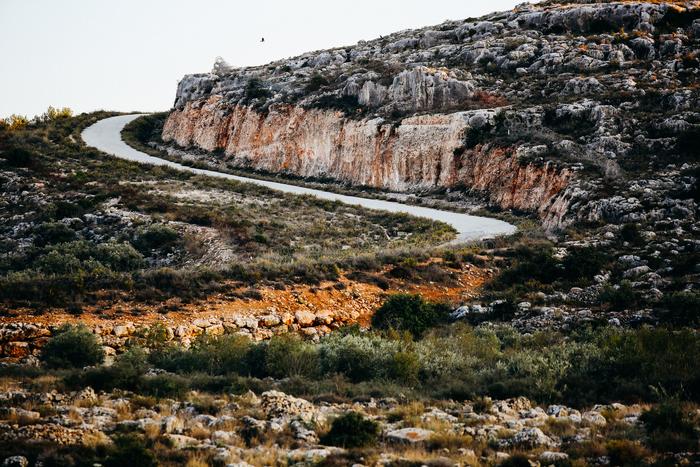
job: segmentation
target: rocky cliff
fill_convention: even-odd
[[[287,173],[304,177],[325,177],[352,184],[409,192],[446,188],[483,194],[500,208],[537,212],[549,228],[559,228],[582,216],[595,217],[590,202],[603,196],[603,188],[659,164],[692,162],[697,154],[686,144],[700,129],[697,55],[700,36],[700,8],[697,2],[545,2],[519,5],[515,10],[462,21],[449,21],[435,27],[402,32],[347,47],[310,53],[258,67],[232,69],[218,62],[213,73],[187,76],[179,83],[175,105],[164,126],[162,140],[215,152],[232,167]]]

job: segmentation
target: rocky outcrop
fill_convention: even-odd
[[[312,177],[328,177],[356,185],[369,186],[397,191],[415,191],[443,187],[447,188],[466,187],[488,194],[492,202],[506,208],[540,212],[545,218],[556,195],[565,188],[573,173],[554,164],[537,165],[520,163],[513,148],[497,148],[482,146],[468,150],[464,149],[466,135],[480,122],[493,117],[493,112],[473,111],[415,116],[404,119],[398,127],[381,118],[357,120],[345,118],[340,112],[283,105],[271,107],[266,115],[244,106],[237,106],[228,114],[218,112],[221,97],[213,96],[204,102],[190,102],[181,110],[173,110],[162,131],[165,140],[171,139],[181,146],[197,146],[209,151],[223,149],[226,158],[233,166]]]

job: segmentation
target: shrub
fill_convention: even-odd
[[[143,256],[131,245],[127,243],[105,243],[97,245],[96,257],[99,261],[112,269],[116,271],[131,271],[145,267],[145,262]]]
[[[23,148],[11,148],[1,153],[1,157],[5,159],[10,166],[17,167],[22,167],[27,168],[33,166],[36,160],[36,155],[30,151]]]
[[[61,243],[70,242],[76,239],[76,233],[66,225],[61,223],[43,223],[36,227],[35,232],[36,235],[35,244],[39,246],[51,245]]]
[[[558,261],[553,257],[552,248],[548,245],[537,245],[535,246],[525,245],[517,248],[514,253],[515,260],[511,266],[500,273],[494,280],[491,286],[498,290],[504,289],[516,284],[521,284],[529,280],[534,280],[545,284],[549,284],[555,281],[557,277],[561,277],[561,271]]]
[[[47,343],[42,350],[41,359],[48,367],[65,368],[81,368],[85,366],[100,364],[104,358],[104,352],[95,335],[82,325],[77,326],[63,325]]]
[[[612,310],[623,310],[631,308],[637,304],[638,300],[637,294],[634,289],[628,281],[623,281],[617,286],[606,286],[601,292],[599,298],[602,303],[609,305]]]
[[[321,75],[315,73],[309,80],[305,87],[305,92],[308,94],[317,91],[323,87],[329,84],[327,79]]]
[[[122,467],[128,465],[132,465],[142,467],[157,467],[158,463],[154,455],[146,446],[143,439],[133,434],[113,437],[114,445],[103,465],[106,467]]]
[[[597,248],[589,247],[591,248],[577,248],[570,250],[566,257],[563,259],[562,263],[565,278],[574,281],[578,281],[584,279],[590,280],[594,275],[599,274],[603,266],[607,263],[609,259],[606,254],[601,251]]]
[[[119,355],[112,366],[102,366],[90,369],[81,373],[68,378],[68,382],[71,386],[78,387],[90,386],[97,390],[105,390],[124,389],[133,391],[140,388],[141,379],[147,369],[147,357],[146,352],[142,349],[137,347],[133,347],[123,354]]]
[[[628,440],[612,440],[606,443],[606,448],[610,461],[611,465],[625,467],[635,467],[641,465],[644,458],[648,456],[648,452],[640,443]]]
[[[282,378],[294,376],[301,376],[312,377],[319,374],[320,364],[317,349],[314,345],[304,341],[296,335],[288,334],[274,337],[267,344],[265,359],[265,366],[267,373],[273,377]]]
[[[642,414],[640,418],[647,433],[649,445],[660,452],[674,452],[695,451],[698,447],[698,433],[695,428],[695,421],[685,406],[678,401],[672,400],[660,404]]]
[[[154,224],[144,228],[140,229],[136,237],[133,242],[133,244],[142,254],[147,254],[154,250],[170,248],[176,243],[179,238],[178,232],[168,226],[161,224]]]
[[[378,423],[367,419],[357,412],[349,412],[333,420],[330,431],[321,439],[323,444],[348,448],[359,448],[376,445],[379,433],[379,427]]]
[[[394,354],[390,362],[390,365],[388,371],[390,378],[405,384],[412,384],[417,381],[420,368],[420,362],[416,353],[408,351],[401,351]]]
[[[387,300],[377,311],[372,319],[372,325],[379,329],[391,329],[410,332],[414,337],[419,338],[430,328],[446,321],[451,310],[447,305],[427,302],[419,295],[398,294],[390,296]]]
[[[208,336],[202,336],[195,340],[190,349],[185,349],[175,346],[166,346],[152,353],[149,358],[153,363],[166,370],[180,372],[191,372],[200,371],[215,375],[223,375],[232,373],[243,374],[249,374],[248,355],[251,351],[253,344],[249,338],[236,335],[228,335],[215,338]]]
[[[245,98],[249,100],[253,99],[264,98],[269,98],[272,94],[270,90],[266,88],[260,80],[256,78],[251,78],[248,82],[246,86],[245,93]]]
[[[620,236],[622,240],[631,244],[638,244],[643,241],[638,227],[636,224],[626,224],[622,226],[620,232]]]
[[[400,342],[395,340],[388,340],[372,334],[348,334],[344,335],[338,334],[332,334],[322,340],[320,344],[319,352],[323,373],[328,374],[340,373],[346,376],[354,382],[364,381],[386,377],[386,371],[389,367],[393,355],[400,351]]]
[[[664,317],[667,320],[679,324],[692,325],[700,323],[700,293],[689,291],[674,292],[665,296],[659,305],[666,310]]]

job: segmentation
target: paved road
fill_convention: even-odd
[[[409,205],[388,201],[356,197],[275,182],[242,177],[214,171],[194,168],[152,156],[136,150],[125,143],[120,136],[123,127],[142,114],[133,114],[106,118],[83,130],[82,137],[88,146],[94,147],[108,154],[127,160],[156,165],[161,165],[202,175],[222,178],[260,185],[287,193],[311,195],[325,200],[338,201],[352,205],[358,205],[371,209],[405,213],[446,223],[454,227],[458,232],[456,243],[514,233],[516,229],[513,225],[496,219],[474,216],[429,208]]]

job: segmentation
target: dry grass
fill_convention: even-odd
[[[387,415],[387,420],[390,422],[403,421],[408,424],[412,425],[421,422],[421,416],[425,411],[425,405],[421,401],[416,401],[408,404],[397,407],[390,411]]]
[[[555,418],[551,417],[546,420],[545,426],[541,427],[543,431],[547,434],[554,435],[558,437],[567,436],[573,436],[576,432],[576,427],[570,419],[566,418]]]
[[[191,427],[188,431],[188,435],[196,439],[201,440],[209,439],[211,435],[211,430],[200,425]]]
[[[207,467],[211,464],[207,461],[206,457],[201,454],[195,454],[188,459],[185,465],[187,467]]]
[[[156,440],[161,434],[161,427],[160,423],[149,423],[144,426],[144,435],[147,439],[152,440]]]

